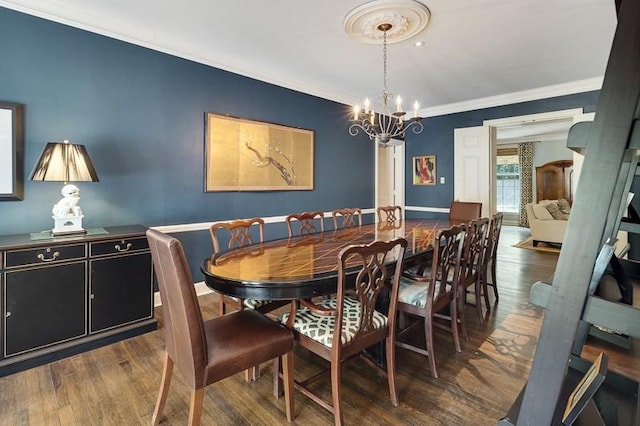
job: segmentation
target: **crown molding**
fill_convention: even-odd
[[[420,117],[431,117],[474,110],[500,106],[567,95],[597,90],[602,88],[603,77],[593,78],[555,85],[548,86],[500,95],[437,106],[420,110]]]
[[[103,18],[98,19],[91,15],[84,14],[55,0],[30,0],[27,7],[21,2],[13,0],[0,0],[0,6],[13,10],[136,45],[209,66],[306,94],[349,105],[351,96],[323,86],[310,84],[300,81],[294,81],[289,78],[277,78],[246,69],[240,64],[223,64],[201,57],[194,53],[178,51],[160,45],[153,42],[155,38],[154,34],[148,34],[143,38],[127,33],[126,29],[121,29],[116,32],[107,29]],[[474,110],[579,93],[602,89],[603,76],[588,79],[500,95],[425,108],[419,111],[421,117],[431,117]]]

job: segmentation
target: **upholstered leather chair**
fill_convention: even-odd
[[[484,316],[482,306],[483,291],[482,278],[482,273],[484,266],[484,257],[486,250],[486,241],[490,222],[488,218],[479,218],[471,221],[465,226],[466,232],[462,257],[461,281],[461,285],[464,289],[461,299],[461,309],[463,309],[469,287],[473,287],[475,296],[475,306],[478,316],[478,320],[480,324],[484,324]]]
[[[472,202],[452,201],[450,205],[449,219],[452,224],[463,223],[467,223],[474,219],[480,218],[482,213],[482,203],[478,202]]]
[[[438,232],[433,241],[433,253],[430,266],[422,268],[426,275],[415,275],[405,272],[401,278],[398,299],[398,312],[402,315],[408,314],[422,318],[398,331],[396,345],[424,355],[428,357],[431,374],[434,378],[438,378],[434,348],[433,331],[434,327],[439,327],[451,332],[456,352],[461,352],[459,332],[467,335],[463,317],[459,311],[460,306],[458,292],[462,290],[459,284],[460,272],[462,263],[461,259],[465,234],[463,226],[455,226]],[[420,325],[424,327],[426,346],[425,348],[416,345],[403,338],[415,327]],[[447,323],[437,322],[444,319]]]
[[[382,223],[393,224],[402,220],[402,206],[382,206],[377,208],[376,211],[377,211],[378,223]]]
[[[360,354],[374,367],[387,376],[391,401],[394,406],[399,405],[395,382],[395,328],[398,287],[407,240],[400,238],[388,242],[378,241],[365,245],[352,245],[341,250],[338,256],[338,278],[337,295],[319,302],[313,306],[306,306],[299,309],[293,308],[291,313],[283,316],[282,321],[292,328],[299,347],[304,348],[330,362],[332,401],[327,401],[311,391],[309,385],[323,374],[317,374],[302,382],[298,382],[296,388],[324,408],[333,413],[336,426],[343,423],[341,399],[341,373],[343,361]],[[363,352],[367,347],[386,340],[386,371],[371,360]],[[387,283],[390,283],[388,315],[375,310],[376,302],[380,294],[388,290]],[[349,292],[346,283],[355,276],[355,289]],[[394,267],[386,265],[390,262],[395,262]],[[343,324],[337,328],[335,324]]]
[[[161,385],[152,420],[154,425],[161,421],[175,365],[192,393],[189,414],[189,425],[197,425],[200,421],[205,387],[211,384],[247,369],[255,365],[278,357],[283,365],[286,415],[288,420],[292,420],[294,409],[293,394],[293,337],[291,332],[280,324],[253,310],[243,310],[203,321],[191,274],[180,241],[156,230],[148,230],[147,234],[161,297],[165,337],[165,357]]]
[[[316,211],[314,212],[306,212],[288,215],[285,220],[287,225],[289,238],[297,234],[294,231],[294,223],[298,222],[298,230],[297,235],[302,235],[320,232],[324,231],[324,213],[320,211]]]

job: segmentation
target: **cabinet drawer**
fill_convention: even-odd
[[[5,252],[5,268],[10,268],[22,266],[26,266],[40,264],[54,263],[76,259],[81,259],[86,257],[86,244],[76,244],[74,245],[46,246],[40,248],[9,251]]]
[[[137,237],[134,238],[114,240],[92,243],[90,245],[90,255],[93,256],[109,255],[123,253],[135,252],[144,250],[148,250],[148,242],[146,237]]]

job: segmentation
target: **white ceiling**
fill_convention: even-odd
[[[360,43],[347,35],[343,26],[344,17],[364,0],[224,0],[0,0],[2,6],[112,37],[289,88],[348,104],[361,103],[364,97],[377,98],[382,90],[382,49],[380,45]],[[614,0],[421,0],[431,11],[431,21],[425,30],[412,39],[389,45],[388,88],[393,94],[400,94],[412,104],[415,97],[420,103],[423,116],[483,107],[600,88],[616,23]],[[421,48],[413,45],[418,39],[426,42]]]

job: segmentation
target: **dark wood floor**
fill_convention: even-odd
[[[526,381],[541,325],[543,310],[528,303],[529,286],[537,280],[550,281],[558,255],[511,247],[529,233],[525,228],[504,227],[498,254],[498,277],[500,298],[485,326],[479,326],[473,307],[466,308],[470,339],[464,343],[462,353],[456,353],[449,335],[438,332],[436,354],[440,379],[430,377],[425,357],[397,348],[397,384],[401,406],[395,408],[390,404],[386,381],[358,359],[347,364],[343,377],[343,400],[346,424],[467,425],[493,425],[503,416]],[[150,424],[162,369],[163,329],[0,379],[0,425],[139,425]],[[208,387],[205,393],[202,424],[239,425],[286,424],[283,400],[273,399],[271,391],[272,372],[265,363],[261,379],[247,384],[242,373]],[[189,393],[177,374],[167,401],[164,425],[181,425],[187,422]],[[295,399],[295,424],[316,425],[332,424],[332,416],[297,392]],[[295,360],[296,376],[303,377],[322,368],[323,362],[298,349]],[[217,314],[217,296],[212,294],[199,298],[206,319]],[[629,362],[627,354],[611,360],[613,364],[623,364],[626,372],[633,374],[640,370],[637,362]],[[329,377],[316,386],[330,397]],[[587,349],[586,357],[594,356],[602,347]]]

